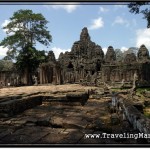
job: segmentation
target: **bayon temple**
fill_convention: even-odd
[[[36,79],[36,84],[62,84],[75,83],[84,85],[95,86],[99,86],[102,84],[106,83],[110,85],[118,85],[124,83],[129,86],[132,85],[134,78],[135,73],[138,77],[137,84],[139,86],[150,86],[150,61],[149,52],[147,48],[143,45],[141,45],[138,51],[137,56],[133,53],[127,54],[122,61],[117,62],[116,57],[115,49],[111,46],[109,46],[105,55],[100,45],[97,44],[92,41],[88,32],[88,28],[84,27],[81,32],[80,36],[80,40],[74,42],[70,52],[60,53],[58,60],[56,60],[53,51],[49,51],[48,55],[49,57],[49,62],[41,64],[37,70]],[[19,76],[14,70],[10,72],[0,72],[0,81],[6,85],[9,83],[12,85],[16,85],[20,82],[26,85],[25,81],[23,76]]]

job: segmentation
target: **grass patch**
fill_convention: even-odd
[[[150,106],[146,107],[145,106],[144,112],[144,116],[150,119]]]
[[[126,90],[131,88],[128,87],[125,87],[121,88],[112,88],[112,90]]]
[[[137,87],[136,92],[142,94],[146,89],[146,91],[150,91],[150,88],[138,88]]]
[[[150,87],[144,87],[142,88],[137,88],[136,91],[141,93],[142,92],[146,91],[144,90],[150,91]]]
[[[150,119],[150,113],[145,112],[144,115],[146,117]]]

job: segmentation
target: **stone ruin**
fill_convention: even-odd
[[[84,27],[81,32],[80,36],[80,40],[74,42],[70,52],[61,53],[59,57],[58,62],[60,64],[61,72],[61,84],[70,83],[80,83],[84,85],[94,85],[98,86],[104,83],[104,82],[112,84],[111,83],[113,82],[122,84],[122,80],[123,81],[130,84],[129,85],[133,83],[134,78],[134,74],[136,73],[138,77],[138,82],[139,86],[141,86],[150,85],[150,74],[148,70],[150,69],[150,62],[148,49],[143,45],[142,44],[138,51],[137,58],[134,53],[128,54],[127,54],[122,62],[117,62],[116,58],[116,54],[113,47],[109,46],[105,55],[100,45],[98,45],[92,41],[91,40],[90,36],[86,27]]]
[[[39,72],[38,76],[40,84],[45,84],[49,83],[56,84],[60,84],[60,67],[58,62],[56,61],[55,56],[53,52],[54,51],[49,51],[48,56],[48,62],[46,63],[41,64],[39,67],[39,71],[38,74]]]
[[[138,61],[141,62],[145,62],[149,61],[150,57],[149,56],[149,52],[147,48],[146,49],[145,45],[141,45],[140,49],[139,50],[137,56],[138,54]]]
[[[90,36],[86,27],[84,27],[81,32],[80,36],[80,40],[74,42],[70,52],[60,53],[58,60],[56,60],[53,51],[49,51],[49,61],[40,65],[38,69],[37,78],[38,84],[57,84],[78,83],[83,85],[98,86],[105,84],[103,83],[112,84],[122,84],[123,80],[127,85],[132,86],[134,75],[136,73],[138,77],[137,85],[142,86],[150,86],[150,71],[149,73],[150,65],[149,50],[142,44],[136,57],[134,53],[127,54],[122,62],[116,60],[116,54],[114,48],[111,46],[109,46],[105,55],[100,45],[98,45],[91,40]],[[9,81],[5,77],[0,75],[0,81]]]
[[[89,36],[87,28],[83,28],[81,33],[80,36],[80,40],[75,42],[74,43],[72,47],[71,52],[67,52],[63,54],[61,53],[58,60],[60,63],[60,64],[62,71],[62,75],[61,73],[63,83],[79,83],[84,80],[92,81],[91,76],[92,75],[96,76],[98,71],[100,71],[101,63],[102,63],[104,58],[104,54],[101,47],[90,40],[90,36]]]
[[[116,60],[116,55],[114,50],[112,46],[109,46],[107,50],[106,56],[105,59],[105,63],[108,64],[114,64]]]

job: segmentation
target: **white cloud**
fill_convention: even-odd
[[[5,20],[1,25],[2,28],[6,26],[7,26],[8,22],[9,23],[11,22],[9,20]],[[4,32],[6,33],[8,30],[7,29],[3,29]]]
[[[127,51],[129,49],[126,47],[122,46],[121,49],[122,52]]]
[[[3,29],[4,32],[8,34],[9,35],[13,35],[15,31],[16,31],[22,26],[24,25],[22,23],[18,23],[14,29],[13,27],[13,30],[9,33],[7,33],[8,31],[8,29]],[[10,20],[5,20],[1,25],[2,28],[6,26],[10,23]],[[14,19],[13,21],[15,21]]]
[[[63,3],[58,2],[60,3],[49,3],[52,5],[44,5],[44,7],[48,8],[52,8],[58,10],[59,9],[63,9],[69,13],[73,12],[74,11],[78,8],[80,3],[75,2],[77,3],[73,2]]]
[[[5,47],[4,49],[3,46],[0,46],[0,57],[2,57],[6,56],[6,54],[8,50],[9,49]]]
[[[99,8],[99,12],[108,12],[110,10],[104,7],[100,6]]]
[[[144,29],[140,29],[136,31],[136,36],[137,34],[136,41],[136,47],[140,48],[139,47],[143,44],[149,49],[150,49],[150,29],[148,28]]]
[[[127,7],[127,5],[123,5],[119,3],[116,5],[114,5],[114,11],[117,11],[119,9],[125,9],[123,8]]]
[[[99,17],[99,18],[92,20],[92,24],[89,28],[89,30],[93,30],[98,29],[104,26],[104,21],[103,23],[102,17]]]
[[[54,53],[57,60],[58,58],[60,53],[63,52],[63,53],[67,51],[68,51],[68,52],[72,50],[70,49],[63,49],[55,47],[53,47],[52,50]]]
[[[129,21],[119,16],[117,16],[112,24],[114,26],[115,24],[126,25],[124,26],[129,27],[130,24]]]
[[[105,55],[106,53],[108,48],[105,47],[103,48],[102,49]]]
[[[1,26],[3,27],[7,25],[10,21],[9,20],[5,20],[2,24]]]

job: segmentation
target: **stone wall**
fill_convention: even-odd
[[[40,85],[41,84],[49,84],[47,83],[56,84],[61,84],[61,72],[59,62],[56,61],[55,56],[53,52],[54,51],[49,51],[48,58],[48,62],[46,63],[41,64],[39,67],[39,71],[38,76]]]
[[[144,137],[144,134],[150,134],[150,119],[144,116],[144,114],[143,114],[134,106],[132,102],[130,102],[126,99],[125,99],[120,96],[115,97],[117,98],[120,103],[121,101],[120,106],[121,106],[123,110],[123,114],[124,114],[127,120],[128,120],[135,130],[138,130],[140,134],[141,133]],[[150,139],[147,139],[146,136],[145,137],[149,144],[150,140]]]
[[[18,77],[17,73],[8,71],[0,71],[0,87],[4,87],[9,85],[8,84],[9,82],[11,86],[13,86],[17,84],[18,84],[19,80],[17,77]]]

